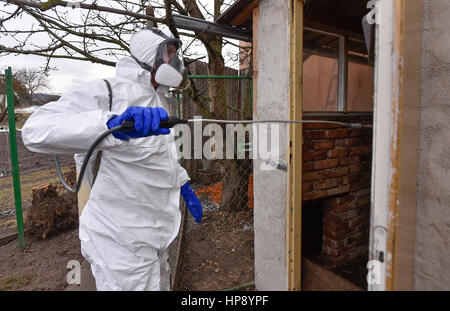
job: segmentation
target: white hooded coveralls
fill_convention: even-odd
[[[82,254],[90,263],[96,282],[97,290],[170,290],[170,275],[167,248],[176,236],[180,227],[181,214],[179,209],[180,187],[189,180],[188,173],[177,163],[173,133],[167,135],[153,136],[123,141],[109,135],[97,148],[103,150],[100,167],[88,201],[81,214],[79,230]],[[30,151],[56,154],[75,153],[76,166],[80,170],[84,154],[97,137],[108,129],[106,123],[114,114],[119,115],[129,106],[160,107],[167,108],[164,96],[156,91],[150,81],[150,72],[143,70],[131,57],[124,57],[117,62],[115,78],[107,78],[112,87],[113,99],[111,113],[109,109],[109,98],[107,86],[103,80],[96,80],[74,88],[62,96],[58,101],[49,103],[37,109],[24,125],[22,135],[24,143]],[[157,45],[164,39],[147,30],[138,32],[131,40],[130,49],[139,60],[153,65]],[[92,171],[86,173],[85,181],[92,185]]]

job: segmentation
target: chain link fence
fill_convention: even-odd
[[[190,145],[182,145],[183,155],[190,154],[191,158],[183,158],[182,163],[191,178],[191,183],[203,206],[203,220],[197,224],[189,212],[185,212],[184,219],[180,232],[180,243],[177,268],[175,274],[173,286],[174,290],[207,290],[252,289],[254,278],[254,248],[253,211],[253,184],[250,133],[246,132],[245,141],[238,141],[236,133],[231,158],[227,158],[225,149],[227,128],[224,124],[203,122],[189,125],[190,133],[183,132],[179,135],[190,135]],[[243,71],[238,78],[238,71],[226,68],[224,77],[207,77],[207,64],[197,62],[190,65],[191,81],[191,85],[188,91],[183,92],[180,102],[181,114],[183,118],[191,119],[197,116],[214,119],[229,120],[249,120],[252,116],[252,82]],[[201,139],[202,158],[193,158],[196,153],[195,145]],[[211,90],[218,90],[223,85],[222,99],[213,97]],[[190,148],[190,152],[186,152],[186,148]],[[221,131],[223,135],[216,133]]]

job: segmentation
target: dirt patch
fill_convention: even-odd
[[[222,193],[221,184],[217,183],[198,193],[204,207],[204,217],[201,224],[196,224],[188,212],[186,218],[186,230],[183,242],[178,275],[179,282],[174,286],[175,290],[222,290],[254,282],[253,211],[253,198],[249,196],[249,208],[241,212],[224,212],[219,210],[217,202],[220,202]],[[66,279],[68,261],[75,260],[82,262],[77,228],[66,231],[71,225],[51,231],[50,226],[37,236],[41,236],[47,230],[46,239],[33,238],[27,234],[26,241],[27,246],[25,250],[19,250],[16,241],[0,247],[0,290],[63,290],[67,288]],[[19,131],[17,135],[23,210],[25,223],[30,218],[32,199],[32,188],[44,184],[51,183],[57,192],[52,201],[60,202],[61,207],[53,206],[47,214],[31,216],[43,223],[56,224],[60,221],[70,220],[69,205],[76,211],[75,196],[65,190],[59,182],[54,165],[53,156],[31,152],[24,147]],[[0,146],[7,146],[0,149],[0,234],[14,232],[16,227],[9,153],[8,133],[0,133]],[[74,163],[72,154],[59,157],[64,174],[74,170]],[[51,204],[51,201],[42,200],[43,204]],[[252,285],[239,289],[253,289]],[[252,177],[248,188],[252,187]],[[203,190],[194,186],[195,190]]]
[[[45,240],[29,237],[26,240],[27,245],[24,250],[20,250],[16,241],[0,247],[0,290],[63,290],[67,287],[66,276],[69,270],[65,267],[70,260],[77,260],[81,263],[83,259],[80,250],[80,242],[78,236],[78,229],[74,229]]]
[[[367,270],[368,255],[366,254],[358,257],[339,266],[331,265],[324,255],[320,254],[311,256],[307,256],[308,259],[317,264],[328,270],[329,270],[356,285],[363,290],[367,290],[367,278],[368,268]]]
[[[365,290],[367,290],[367,275],[368,271],[367,267],[368,259],[368,255],[364,255],[358,257],[353,260],[335,268],[332,271],[337,274],[346,279]]]
[[[204,216],[200,224],[194,222],[190,214],[187,214],[185,232],[180,258],[179,269],[174,290],[224,290],[254,282],[254,250],[253,209],[249,208],[245,211],[235,212],[220,211],[216,200],[220,195],[219,184],[202,188],[196,191],[201,199],[204,210]],[[253,289],[251,285],[240,289]]]
[[[80,250],[80,242],[78,236],[78,223],[77,200],[76,195],[65,190],[62,185],[47,185],[37,192],[32,207],[24,213],[24,217],[26,233],[26,249],[20,250],[16,241],[0,247],[0,290],[63,290],[67,287],[66,276],[68,270],[66,266],[69,260],[83,261]],[[75,180],[75,171],[73,167],[65,176],[68,183],[73,185]],[[15,230],[15,215],[10,221],[9,224],[13,224]]]

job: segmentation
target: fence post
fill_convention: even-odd
[[[10,144],[11,160],[13,177],[14,193],[15,204],[16,212],[17,228],[19,247],[24,249],[25,245],[24,229],[22,204],[20,185],[19,165],[18,160],[17,144],[16,135],[15,114],[14,110],[13,87],[13,83],[11,67],[8,67],[5,71],[8,117],[9,124]]]

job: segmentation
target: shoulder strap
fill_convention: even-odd
[[[110,82],[108,80],[104,79],[105,82],[107,86],[109,95],[109,111],[111,111],[112,107],[112,88]]]
[[[94,183],[98,172],[101,160],[102,155],[102,151],[98,151],[95,165],[94,170],[93,184],[91,185],[93,186]],[[112,107],[112,88],[110,83],[108,80],[104,79],[105,82],[107,86],[109,95],[109,111],[111,111]]]

